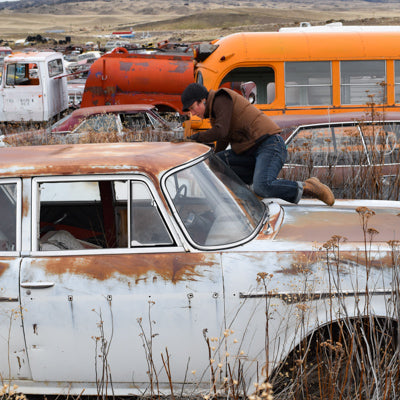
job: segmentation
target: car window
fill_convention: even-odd
[[[149,113],[147,116],[151,124],[154,128],[163,128],[164,126],[164,124],[158,119],[154,116]]]
[[[334,126],[335,144],[337,151],[336,164],[339,165],[356,165],[354,166],[368,164],[369,160],[366,151],[358,125],[344,125],[342,126],[338,125]]]
[[[101,114],[90,116],[83,121],[72,133],[83,133],[88,132],[101,133],[105,133],[118,132],[118,126],[116,118],[116,115],[112,114],[103,113]]]
[[[168,230],[153,195],[145,182],[127,179],[111,179],[91,180],[84,180],[46,181],[38,183],[38,228],[36,248],[43,251],[78,250],[92,250],[116,248],[126,248],[142,246],[169,246],[175,244]]]
[[[121,122],[124,129],[136,131],[145,129],[147,127],[151,127],[151,125],[145,112],[139,112],[137,113],[131,114],[127,114],[121,113],[120,116]]]
[[[16,250],[16,234],[17,226],[16,222],[17,212],[17,185],[14,183],[10,183],[6,184],[0,184],[0,252]]]
[[[63,73],[63,63],[61,58],[59,59],[55,59],[48,62],[48,69],[49,77],[53,77],[59,75]]]
[[[174,243],[159,212],[156,204],[147,186],[142,182],[131,182],[131,218],[130,222],[131,230],[131,244],[134,248],[136,246],[153,245],[170,245]]]
[[[229,167],[215,156],[211,156],[205,161],[179,171],[168,177],[166,181],[166,187],[183,225],[193,242],[201,246],[223,246],[243,240],[253,234],[260,223],[264,214],[264,204],[258,201],[254,194],[246,188]]]
[[[21,85],[28,86],[39,85],[39,81],[38,66],[37,64],[21,63],[17,63],[13,64],[9,64],[7,67],[6,76],[6,85],[13,86],[17,86]]]
[[[289,140],[288,147],[288,157],[286,162],[290,164],[306,165],[309,169],[315,166],[319,167],[341,165],[358,165],[367,163],[367,157],[361,135],[357,125],[320,125],[316,126],[307,126],[299,128],[295,135]]]
[[[304,165],[312,167],[313,166],[323,166],[328,165],[333,162],[332,159],[335,153],[334,144],[332,135],[334,131],[328,126],[319,126],[317,127],[304,127],[300,128],[290,141],[288,145],[288,154],[287,163]]]
[[[400,122],[386,122],[388,123],[376,122],[378,123],[370,124],[362,123],[360,126],[362,133],[368,149],[369,155],[373,164],[379,164],[383,163],[387,164],[400,162]]]

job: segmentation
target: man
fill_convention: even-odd
[[[334,203],[335,199],[331,190],[314,177],[308,179],[304,182],[299,182],[282,179],[276,179],[285,162],[287,153],[285,143],[280,135],[281,129],[270,118],[239,94],[232,90],[224,88],[208,91],[204,86],[197,83],[192,83],[185,88],[181,96],[183,111],[190,111],[193,115],[203,118],[210,118],[212,129],[192,135],[190,139],[202,143],[216,142],[216,155],[232,168],[235,172],[246,184],[251,185],[255,194],[263,198],[270,197],[280,198],[289,202],[297,204],[303,195],[317,198],[331,207]],[[231,148],[226,150],[230,143]]]

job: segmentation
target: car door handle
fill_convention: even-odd
[[[55,282],[23,282],[20,284],[22,288],[36,289],[40,289],[49,288],[55,285]]]

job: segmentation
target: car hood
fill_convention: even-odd
[[[400,240],[400,202],[384,201],[338,200],[332,208],[322,204],[318,201],[308,201],[302,202],[298,205],[281,205],[278,210],[276,202],[270,204],[270,214],[273,227],[275,241],[294,242],[309,242],[324,243],[330,240],[334,235],[346,238],[346,242],[361,242],[373,240],[375,242],[388,242],[394,240]]]

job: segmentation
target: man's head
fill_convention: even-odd
[[[193,114],[198,116],[202,118],[204,114],[205,108],[205,102],[208,96],[208,91],[204,86],[197,83],[191,83],[186,87],[181,96],[182,106],[183,104],[183,111],[189,111]]]

